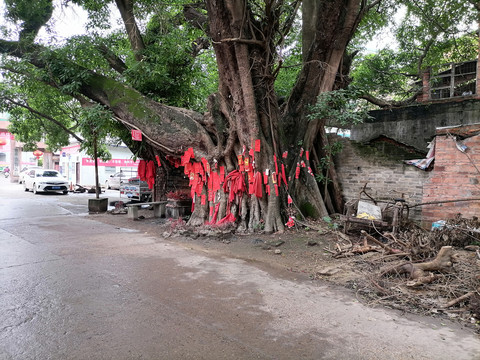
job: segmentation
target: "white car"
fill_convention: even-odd
[[[24,180],[23,184],[25,191],[32,190],[35,194],[39,192],[62,192],[65,196],[68,192],[68,182],[58,171],[49,169],[32,169],[24,176]]]
[[[26,166],[20,171],[19,176],[19,184],[22,184],[24,181],[25,175],[29,172],[34,169],[42,169],[42,167],[36,166]]]
[[[121,171],[109,176],[111,177],[109,177],[105,182],[105,188],[108,189],[117,189],[119,190],[124,181],[127,182],[129,176]]]

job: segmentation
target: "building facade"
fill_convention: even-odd
[[[60,150],[59,170],[67,179],[72,184],[78,184],[84,186],[95,186],[95,161],[80,149],[80,144],[71,144],[70,146],[64,147]],[[137,175],[138,161],[132,160],[133,154],[126,146],[106,146],[112,155],[112,159],[107,161],[98,160],[98,165],[99,183],[103,186],[109,177],[121,171],[132,177]]]

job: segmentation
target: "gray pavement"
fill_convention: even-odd
[[[360,359],[480,359],[480,338],[453,323],[424,317],[408,316],[389,310],[368,308],[359,303],[352,294],[325,284],[268,272],[244,261],[197,252],[140,232],[101,223],[86,214],[88,194],[52,195],[36,195],[24,192],[22,186],[0,179],[0,359]],[[118,191],[106,194],[111,198],[118,196]]]

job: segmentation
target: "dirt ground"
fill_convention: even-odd
[[[90,216],[96,220],[125,228],[135,229],[146,234],[180,244],[180,245],[217,256],[226,256],[240,259],[254,263],[260,267],[284,271],[312,281],[325,281],[351,289],[355,294],[357,299],[368,306],[381,306],[398,309],[408,312],[456,320],[480,334],[480,253],[474,246],[473,251],[466,251],[462,246],[453,247],[458,260],[447,273],[435,274],[435,281],[418,287],[407,287],[408,278],[404,275],[382,275],[380,269],[397,264],[402,261],[391,255],[386,255],[380,246],[376,251],[353,255],[348,253],[340,254],[340,249],[351,248],[352,245],[366,243],[359,231],[352,230],[347,237],[327,223],[312,223],[308,226],[299,226],[288,230],[281,234],[239,234],[231,229],[214,227],[188,228],[182,220],[153,218],[153,211],[142,209],[138,221],[128,219],[125,213],[117,214],[109,213]],[[447,303],[467,294],[471,295],[453,305],[446,307]],[[448,237],[444,234],[439,237],[448,245]],[[434,254],[425,253],[426,260],[431,259]],[[466,243],[480,244],[475,239]]]

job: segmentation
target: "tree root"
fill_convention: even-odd
[[[449,270],[457,260],[456,259],[456,255],[453,250],[452,246],[445,246],[440,249],[438,254],[434,260],[428,262],[420,263],[407,263],[388,268],[381,271],[381,275],[392,274],[402,274],[406,273],[409,274],[409,278],[413,280],[418,280],[425,277],[431,279],[427,272],[432,271],[439,271],[441,272]],[[428,282],[428,279],[423,280]],[[434,279],[430,281],[429,282],[433,281]]]

